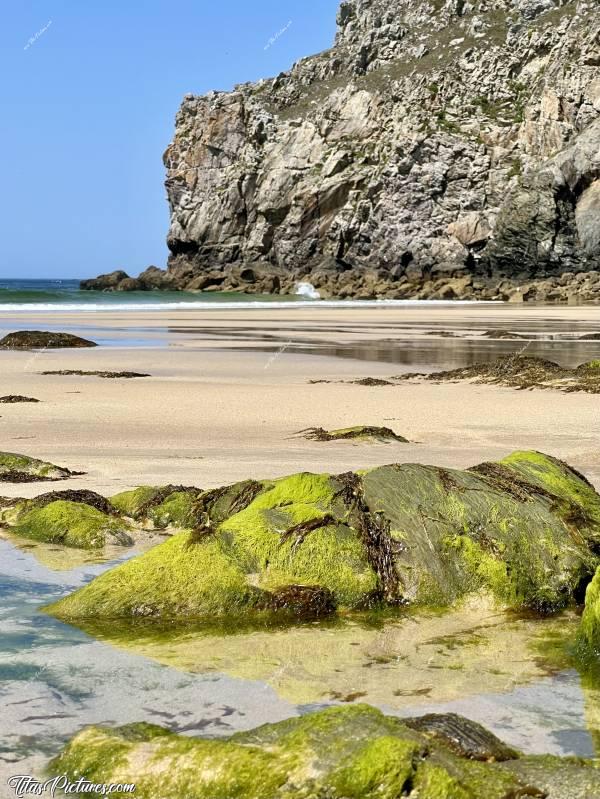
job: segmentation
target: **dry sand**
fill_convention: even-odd
[[[366,387],[342,383],[310,384],[309,380],[348,380],[366,376],[385,377],[408,370],[408,366],[369,360],[393,349],[400,353],[432,330],[458,331],[461,336],[492,328],[590,332],[600,330],[600,311],[595,308],[519,308],[480,305],[426,308],[324,308],[157,311],[2,315],[0,334],[17,328],[58,329],[118,343],[89,350],[49,351],[37,353],[0,351],[0,394],[22,394],[43,400],[38,404],[0,405],[1,448],[46,459],[88,473],[56,487],[89,487],[107,494],[141,484],[180,483],[208,488],[248,477],[272,477],[300,470],[339,472],[377,464],[414,461],[461,467],[502,456],[515,449],[534,448],[559,456],[583,471],[600,487],[600,397],[547,391],[523,392],[491,386],[412,384],[384,387]],[[387,425],[414,443],[324,443],[293,438],[295,432],[307,427],[337,428],[356,424]],[[151,373],[151,378],[131,380],[39,375],[42,369],[131,370]],[[49,488],[45,484],[1,486],[5,495],[33,495]],[[313,345],[315,355],[297,351],[298,344]],[[599,341],[584,351],[592,357],[600,352]],[[321,354],[338,350],[344,357]]]

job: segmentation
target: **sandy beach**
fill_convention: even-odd
[[[106,494],[141,484],[171,483],[211,487],[246,478],[272,477],[302,470],[336,472],[390,462],[422,462],[462,468],[519,449],[541,449],[568,461],[600,485],[600,460],[596,440],[600,418],[596,396],[458,384],[407,384],[368,388],[343,382],[367,376],[384,378],[423,367],[464,365],[464,361],[508,347],[523,349],[521,343],[482,340],[483,330],[501,329],[563,336],[564,352],[557,341],[544,341],[543,346],[576,363],[600,354],[599,342],[575,342],[575,336],[599,329],[600,313],[595,307],[525,308],[505,306],[460,305],[432,307],[220,309],[184,311],[27,314],[27,327],[75,332],[109,344],[94,349],[33,352],[0,352],[3,394],[22,394],[40,399],[40,404],[1,405],[0,421],[5,449],[47,459],[87,474],[69,481],[70,487],[89,487]],[[412,443],[322,443],[293,437],[296,432],[308,427],[338,428],[357,424],[386,425]],[[152,376],[132,380],[39,374],[42,370],[136,370]],[[39,494],[40,484],[4,486],[5,494]],[[23,314],[3,315],[2,332],[23,327]],[[397,362],[408,349],[414,354],[411,364]]]

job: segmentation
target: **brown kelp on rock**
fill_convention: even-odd
[[[23,330],[10,333],[0,339],[0,349],[20,350],[43,349],[76,348],[89,348],[98,346],[95,342],[88,340],[72,334],[60,332],[36,331]]]
[[[471,594],[488,593],[502,606],[546,613],[560,609],[579,599],[600,561],[600,497],[584,477],[558,459],[536,452],[516,452],[501,461],[464,471],[414,464],[396,464],[338,476],[304,473],[269,481],[248,481],[201,494],[188,513],[193,525],[147,553],[109,571],[48,609],[59,618],[190,618],[247,617],[273,607],[273,597],[285,587],[308,586],[325,590],[338,611],[413,604],[446,607]]]
[[[82,774],[93,783],[135,784],[138,799],[155,799],[161,795],[173,799],[211,799],[237,797],[248,799],[306,799],[317,796],[332,799],[396,799],[401,796],[425,799],[499,799],[535,797],[550,799],[580,799],[600,795],[600,771],[595,760],[546,756],[523,756],[507,747],[487,730],[458,716],[437,718],[436,735],[396,717],[387,716],[366,704],[341,707],[333,707],[218,739],[194,738],[177,735],[160,726],[140,723],[117,728],[89,727],[76,734],[49,766],[52,774],[66,774],[75,782]],[[490,754],[479,761],[476,753]],[[473,740],[477,750],[473,756]]]

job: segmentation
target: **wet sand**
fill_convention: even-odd
[[[535,448],[559,456],[586,473],[600,487],[600,454],[597,444],[600,420],[597,396],[455,384],[409,384],[369,388],[340,382],[368,376],[385,378],[415,368],[380,360],[380,354],[416,349],[423,340],[437,354],[442,366],[460,363],[464,341],[491,357],[508,343],[481,339],[482,330],[505,329],[560,337],[543,343],[550,351],[576,347],[574,361],[600,356],[600,341],[575,342],[573,337],[600,330],[600,308],[524,308],[473,305],[451,307],[254,309],[163,312],[115,312],[14,315],[1,319],[1,333],[21,327],[73,331],[107,344],[96,349],[35,352],[0,352],[1,394],[22,394],[43,400],[38,404],[0,405],[1,448],[43,458],[87,474],[69,481],[69,487],[89,487],[109,494],[138,484],[171,482],[210,487],[249,477],[272,477],[302,470],[337,472],[385,463],[418,461],[462,468],[518,449]],[[358,424],[389,426],[413,443],[325,443],[294,438],[296,431],[309,427],[339,428]],[[151,373],[151,377],[132,380],[40,375],[41,370],[131,370]],[[3,485],[5,495],[33,495],[48,487]],[[460,340],[428,335],[433,331],[453,332]],[[531,344],[511,341],[507,344],[520,350]],[[335,382],[311,385],[310,380],[330,380]],[[340,350],[344,358],[326,354]]]

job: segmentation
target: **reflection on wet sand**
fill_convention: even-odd
[[[547,620],[514,617],[479,601],[451,613],[419,612],[394,619],[348,620],[287,628],[233,631],[228,634],[212,630],[168,629],[159,631],[130,624],[85,622],[82,629],[102,640],[186,672],[199,673],[218,672],[242,679],[266,681],[282,698],[297,704],[359,700],[396,710],[490,692],[509,692],[516,686],[555,673],[568,664],[556,641],[563,643],[576,631],[577,619],[569,614]]]

